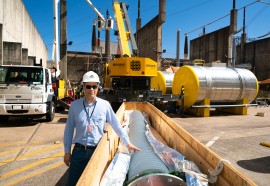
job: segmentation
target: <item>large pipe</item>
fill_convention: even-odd
[[[213,67],[191,66],[183,66],[175,73],[172,85],[172,94],[180,94],[180,87],[184,86],[185,90],[185,106],[189,107],[202,101],[206,98],[210,99],[211,104],[238,104],[245,97],[250,104],[256,97],[258,92],[258,84],[257,80],[255,76],[251,71],[244,69],[237,68],[219,67]]]
[[[160,90],[162,91],[162,94],[171,94],[172,92],[172,83],[174,78],[174,74],[176,73],[163,71],[158,71],[156,76],[152,78],[151,79],[151,89]]]
[[[141,151],[133,154],[130,161],[130,167],[128,173],[128,180],[130,180],[136,176],[141,174],[142,173],[147,171],[150,172],[158,171],[159,172],[164,172],[164,173],[168,172],[168,168],[165,165],[155,153],[152,147],[148,141],[145,134],[146,128],[144,117],[140,111],[136,110],[135,110],[130,113],[129,133],[129,137],[131,142],[138,147],[142,149]]]

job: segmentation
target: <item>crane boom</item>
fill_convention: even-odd
[[[59,0],[55,0],[53,1],[54,17],[54,37],[52,53],[52,58],[55,64],[56,72],[56,77],[58,77],[59,76],[61,72],[60,73],[59,62],[59,50],[58,45],[59,41],[58,32],[58,6]]]
[[[120,2],[114,2],[114,12],[118,29],[119,33],[119,38],[121,49],[121,54],[123,55],[127,55],[131,57],[131,55],[133,55],[137,56],[138,52],[138,50],[134,35],[133,34],[132,29],[127,11],[127,7],[126,3]],[[130,49],[129,42],[130,42],[132,48],[132,52]]]
[[[86,1],[91,7],[100,18],[103,22],[106,22],[105,18],[103,17],[101,13],[97,10],[90,0],[86,0]]]

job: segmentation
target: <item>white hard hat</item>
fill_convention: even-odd
[[[100,83],[99,77],[95,72],[91,71],[88,72],[84,74],[82,82],[95,82]]]

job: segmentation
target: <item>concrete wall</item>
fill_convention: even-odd
[[[251,69],[256,76],[259,81],[270,78],[270,38],[266,38],[264,39],[259,40],[252,42],[246,43],[244,46],[244,57],[245,58],[241,59],[240,55],[237,55],[236,64],[251,64]],[[241,54],[241,47],[240,45],[236,47],[237,54]]]
[[[242,67],[246,68],[251,66],[251,70],[256,76],[259,81],[270,78],[270,38],[267,38],[244,44],[243,50],[241,53],[241,45],[236,46],[236,55],[235,66]],[[190,41],[190,60],[199,59],[203,59],[207,62],[210,62],[218,60],[222,62],[227,62],[228,51],[228,47],[229,27],[226,27],[216,31],[197,38]],[[243,58],[241,55],[242,52]]]
[[[94,53],[80,52],[68,51],[67,54],[67,79],[69,79],[71,83],[72,82],[81,82],[82,80],[83,75],[88,71],[92,70],[99,74],[101,80],[104,75],[103,72],[104,63],[101,62],[101,58],[99,55],[99,54]]]
[[[41,59],[45,65],[48,58],[48,51],[44,42],[41,36],[37,30],[26,8],[21,0],[0,0],[0,24],[2,24],[2,34],[0,31],[0,39],[1,37],[0,41],[3,45],[3,49],[0,53],[4,51],[5,52],[7,48],[12,49],[13,47],[16,51],[5,53],[1,55],[6,57],[0,57],[0,64],[9,64],[15,59],[15,63],[26,64],[25,57],[25,52],[23,55],[23,49],[28,49],[27,55],[35,58],[38,63]],[[18,63],[18,57],[12,54],[18,54],[19,52],[21,56],[21,59]],[[16,47],[14,48],[14,43],[22,44],[20,48]],[[31,62],[27,64],[31,65]]]
[[[9,64],[16,65],[21,65],[22,60],[22,56],[21,43],[10,42],[6,44],[6,42],[3,42],[3,64],[5,65]]]
[[[226,59],[225,55],[228,56],[228,45],[229,31],[230,27],[229,26],[213,32],[202,36],[190,41],[190,60],[199,59],[203,59],[206,63],[211,62],[219,60],[222,62],[226,63],[227,61],[227,57]]]
[[[157,16],[154,18],[139,30],[137,32],[135,36],[137,43],[140,57],[145,57],[153,59],[155,61],[160,62],[161,60],[161,52],[160,54],[162,43],[162,26],[159,21],[159,16]],[[158,53],[153,51],[153,47],[154,48],[158,51]]]

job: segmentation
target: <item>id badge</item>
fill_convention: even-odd
[[[89,123],[87,129],[88,132],[92,132],[93,128],[93,124]]]

